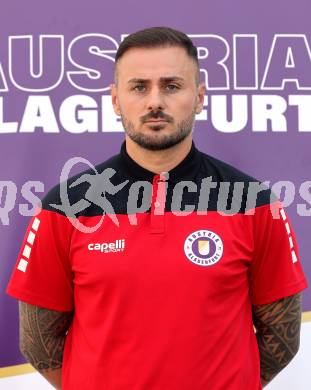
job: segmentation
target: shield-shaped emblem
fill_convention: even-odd
[[[201,255],[205,256],[209,253],[210,249],[210,244],[208,240],[198,240],[198,250]]]

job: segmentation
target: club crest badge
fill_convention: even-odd
[[[189,234],[184,243],[184,251],[186,256],[189,260],[195,264],[202,266],[211,266],[219,262],[222,257],[223,253],[223,243],[220,237],[215,233],[211,231],[207,230],[198,230]]]

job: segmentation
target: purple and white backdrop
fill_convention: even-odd
[[[273,1],[250,2],[245,0],[227,1],[159,1],[153,4],[142,0],[126,0],[77,2],[72,0],[48,2],[30,0],[26,2],[4,1],[0,10],[0,227],[1,235],[0,264],[0,368],[25,363],[18,350],[18,322],[17,303],[4,292],[15,261],[27,224],[37,202],[59,179],[63,165],[71,157],[80,156],[96,164],[118,152],[124,136],[122,128],[112,109],[108,88],[112,78],[115,52],[125,35],[145,27],[165,25],[182,30],[191,37],[199,49],[201,76],[207,86],[206,102],[203,113],[197,118],[194,134],[195,143],[199,149],[231,164],[261,180],[268,181],[276,194],[282,199],[295,228],[306,277],[311,279],[310,248],[311,204],[311,34],[310,14],[311,5],[309,0],[299,0],[295,2]],[[311,291],[305,290],[302,310],[311,312]],[[76,168],[82,170],[88,168],[82,165]]]

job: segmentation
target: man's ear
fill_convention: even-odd
[[[117,95],[117,88],[115,84],[110,84],[111,96],[112,103],[114,110],[114,111],[116,114],[116,115],[120,116],[121,114],[120,108]]]
[[[198,87],[197,101],[196,110],[196,114],[199,114],[203,110],[205,94],[206,92],[206,88],[205,83],[201,83]]]

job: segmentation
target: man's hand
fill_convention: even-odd
[[[270,304],[261,305],[257,306],[253,306],[253,320],[257,333],[256,333],[260,354],[261,380],[263,387],[267,384],[290,362],[297,352],[299,348],[301,319],[301,294],[295,294],[295,295],[281,299]]]
[[[29,361],[32,366],[37,370],[57,389],[61,390],[61,371],[63,355],[63,350],[67,331],[72,320],[73,312],[61,312],[49,310],[28,304],[20,301],[19,303],[20,325],[20,349],[25,358]]]

